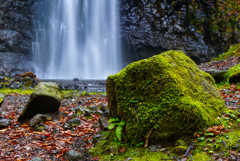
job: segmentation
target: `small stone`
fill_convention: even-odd
[[[108,107],[106,106],[102,106],[101,109],[103,112],[107,111],[108,109]]]
[[[109,117],[105,116],[101,116],[101,118],[99,120],[100,126],[102,130],[107,130],[109,125],[112,123],[108,123]]]
[[[98,106],[93,106],[95,105],[89,107],[89,108],[94,111],[97,111],[98,110]]]
[[[156,152],[157,150],[157,146],[156,145],[152,145],[148,147],[151,152]]]
[[[38,114],[36,115],[31,119],[29,123],[30,127],[34,127],[43,123],[47,120],[47,116],[46,115]]]
[[[97,121],[95,122],[94,123],[92,127],[93,128],[99,128],[100,127],[100,123]]]
[[[84,113],[85,111],[84,116],[89,117],[87,116],[91,116],[91,114],[90,110],[86,109],[85,108]]]
[[[101,111],[97,111],[96,114],[101,116],[102,114],[103,116],[103,112]]]
[[[69,124],[67,123],[65,123],[63,127],[64,130],[70,129],[71,128]]]
[[[73,119],[72,119],[67,122],[69,125],[77,125],[81,124],[81,120],[77,118]]]
[[[161,152],[166,151],[166,148],[160,148],[162,149],[157,149],[158,152]]]
[[[82,160],[83,159],[83,155],[80,153],[73,150],[69,150],[71,151],[67,151],[64,155],[64,156],[67,160],[72,161]]]
[[[129,157],[124,160],[125,161],[129,161],[134,159]]]
[[[0,119],[0,128],[4,128],[10,125],[11,125],[11,120],[7,119]]]

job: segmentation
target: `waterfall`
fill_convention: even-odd
[[[43,78],[60,79],[70,79],[74,78],[93,79],[106,79],[108,75],[115,74],[120,71],[121,58],[120,53],[120,42],[118,37],[119,33],[119,19],[118,0],[52,0],[49,2],[45,1],[50,5],[48,13],[49,20],[46,20],[45,25],[45,34],[43,38],[39,33],[33,46],[33,52],[37,50],[37,53],[33,53],[33,59],[39,71],[44,74],[37,73]],[[35,45],[39,49],[34,49]]]

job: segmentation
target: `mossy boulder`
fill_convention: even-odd
[[[23,110],[22,113],[18,119],[18,121],[23,121],[28,118],[31,118],[37,114],[44,114],[58,111],[61,103],[61,97],[58,84],[51,82],[40,82],[35,88],[32,93],[29,100],[28,101]]]
[[[3,93],[0,93],[0,108],[4,100],[5,96]]]
[[[196,130],[220,123],[216,118],[221,115],[221,112],[225,107],[224,103],[211,75],[200,70],[192,60],[181,51],[168,51],[161,54],[142,60],[132,63],[117,74],[109,76],[106,84],[109,107],[110,116],[114,118],[118,117],[126,122],[125,132],[125,136],[127,140],[133,143],[143,142],[149,131],[153,128],[149,139],[152,141],[159,140],[173,136],[182,136],[186,134],[192,134]]]
[[[225,75],[225,76],[229,82],[230,83],[236,83],[240,82],[240,64],[238,64],[230,68],[226,74]]]

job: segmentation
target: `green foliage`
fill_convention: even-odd
[[[121,141],[122,133],[123,128],[125,124],[125,120],[124,122],[123,120],[119,122],[119,119],[117,118],[112,118],[107,122],[111,123],[108,127],[109,130],[112,130],[116,125],[116,136],[119,141]]]

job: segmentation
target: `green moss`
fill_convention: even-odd
[[[228,69],[227,73],[225,74],[226,80],[230,83],[238,83],[240,78],[240,64],[238,64],[232,67],[233,68]]]
[[[192,156],[194,157],[189,158],[188,161],[192,160],[197,161],[213,161],[213,159],[207,154],[203,152],[201,153],[197,153]]]
[[[225,106],[219,92],[214,84],[214,80],[209,74],[199,70],[195,63],[181,51],[170,51],[157,55],[147,59],[132,63],[120,72],[118,74],[109,76],[107,80],[107,93],[110,112],[111,117],[118,117],[122,120],[126,121],[126,125],[125,129],[126,133],[126,139],[132,143],[144,142],[146,134],[154,127],[160,127],[154,129],[149,137],[151,141],[162,139],[175,135],[180,136],[187,134],[192,134],[195,130],[219,123],[219,122],[216,118],[218,117]]]
[[[2,93],[0,93],[0,107],[2,103],[5,97],[6,96]]]
[[[240,43],[238,44],[236,44],[230,47],[227,52],[222,54],[217,57],[212,58],[212,61],[217,61],[226,60],[231,57],[239,57],[240,55]]]
[[[41,96],[45,96],[52,97],[56,99],[57,99],[60,103],[62,98],[60,92],[59,93],[59,88],[58,84],[51,82],[40,82],[35,88],[32,93],[31,95],[34,96],[34,95]]]
[[[114,137],[113,132],[108,132],[104,134],[104,136],[101,142],[94,147],[94,148],[89,151],[95,155],[93,156],[97,156],[103,161],[114,160],[123,161],[127,159],[128,158],[132,158],[133,161],[157,161],[161,159],[172,159],[168,155],[162,152],[151,152],[147,149],[142,147],[130,147],[120,143],[119,142],[111,141],[109,140],[113,140]],[[122,146],[126,147],[124,152],[120,152],[119,149]]]
[[[0,93],[4,93],[5,95],[12,94],[21,94],[30,95],[31,94],[33,90],[31,89],[26,90],[20,89],[12,89],[2,88],[4,89],[0,89]]]

